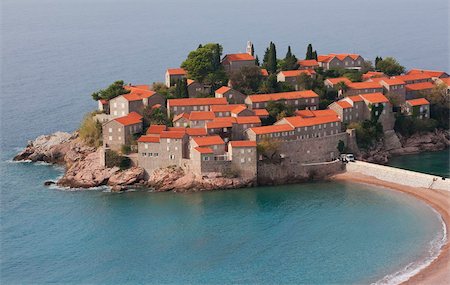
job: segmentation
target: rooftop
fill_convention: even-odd
[[[310,76],[317,73],[313,70],[291,70],[287,71],[281,71],[280,73],[284,75],[286,77],[296,77],[302,75],[300,74],[305,74]]]
[[[413,91],[417,91],[430,89],[434,88],[435,85],[433,83],[429,82],[420,82],[422,83],[407,84],[406,86],[406,90]]]
[[[328,123],[335,122],[340,122],[339,116],[335,115],[330,115],[332,116],[327,116],[308,118],[304,118],[296,116],[297,117],[286,117],[281,120],[281,121],[285,121],[295,128],[302,127],[310,126]]]
[[[188,73],[184,70],[186,69],[180,68],[169,68],[171,69],[167,69],[167,73],[170,75],[185,75]]]
[[[381,93],[367,93],[369,94],[364,94],[360,95],[363,99],[371,103],[386,103],[390,101]]]
[[[224,105],[228,104],[226,98],[183,98],[181,99],[171,99],[167,100],[167,105],[172,107],[173,106],[186,106],[207,105]]]
[[[377,82],[353,82],[348,84],[347,84],[350,89],[378,89],[383,87]]]
[[[406,73],[407,75],[416,74],[424,74],[433,77],[439,77],[444,75],[448,75],[446,72],[442,71],[431,70],[417,69],[412,69]]]
[[[231,88],[226,86],[223,86],[221,87],[215,91],[215,93],[219,94],[223,94],[222,95],[230,90],[231,90]]]
[[[214,136],[196,137],[192,138],[192,139],[197,145],[201,147],[204,146],[216,145],[220,145],[224,144],[224,142],[222,138],[220,136],[216,135]]]
[[[423,98],[420,98],[416,99],[406,100],[406,103],[410,104],[412,106],[429,105],[430,103],[427,99]]]
[[[160,140],[159,136],[149,136],[143,135],[145,136],[141,136],[137,141],[139,142],[154,143],[159,143],[160,141]]]
[[[353,82],[346,77],[339,77],[337,78],[327,78],[326,80],[333,84],[334,85],[340,83],[338,82],[343,82],[347,84],[347,85]]]
[[[166,130],[168,128],[164,125],[152,125],[147,129],[146,134],[161,134],[161,132]]]
[[[291,125],[287,124],[278,124],[280,125],[275,125],[256,127],[250,128],[249,130],[253,131],[255,134],[260,135],[272,133],[283,132],[287,131],[291,131],[294,129]]]
[[[279,100],[289,100],[304,98],[313,98],[320,97],[314,91],[310,90],[304,90],[306,91],[301,91],[283,92],[279,93],[265,94],[249,95],[247,98],[253,102],[253,103],[258,102],[276,101]]]
[[[231,141],[229,144],[233,147],[255,147],[257,146],[256,141],[243,140],[241,141]]]
[[[195,147],[194,150],[195,150],[202,154],[212,154],[213,152],[213,150],[211,148],[207,147]]]
[[[251,55],[247,53],[237,53],[235,54],[228,54],[222,59],[224,60],[226,59],[230,61],[244,61],[255,60],[255,58]]]
[[[141,123],[142,121],[142,116],[135,112],[132,112],[125,116],[114,119],[116,121],[121,124],[125,126]]]
[[[300,66],[305,67],[313,67],[318,66],[318,62],[316,60],[312,59],[313,60],[299,60],[298,63]]]

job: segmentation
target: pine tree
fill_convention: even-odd
[[[260,64],[259,60],[258,55],[256,55],[255,60],[255,64],[258,66],[260,66]]]
[[[312,44],[308,44],[307,49],[306,55],[305,59],[308,60],[314,59],[313,56],[313,51]]]

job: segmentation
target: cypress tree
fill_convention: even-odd
[[[312,44],[308,44],[307,49],[306,55],[305,58],[307,60],[313,59],[313,51]]]
[[[251,47],[251,55],[254,56],[254,46],[252,42]]]
[[[313,52],[313,58],[311,58],[317,60],[318,56],[317,58],[317,52],[315,49]]]
[[[199,44],[198,48],[196,49],[198,49],[202,48],[202,44]]]
[[[275,44],[272,41],[270,44],[269,54],[268,65],[268,72],[272,73],[276,73],[277,69],[277,63],[276,48]]]
[[[256,55],[255,60],[255,64],[258,66],[260,66],[260,64],[259,60],[258,55]]]
[[[269,56],[270,52],[269,48],[266,48],[263,59],[263,67],[267,69],[268,67]]]
[[[284,61],[282,66],[282,70],[293,70],[298,68],[298,65],[296,56],[292,54],[290,46],[288,46],[288,50],[284,59]]]

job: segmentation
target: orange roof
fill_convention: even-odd
[[[249,95],[248,97],[253,103],[258,102],[276,101],[279,100],[293,100],[303,98],[313,98],[320,97],[314,91],[310,90],[306,90],[304,91],[299,91],[285,92],[279,93],[265,94]]]
[[[207,134],[206,129],[204,128],[186,128],[186,133],[190,136],[206,136]]]
[[[183,98],[181,99],[169,99],[168,102],[168,106],[189,106],[208,105],[224,105],[228,104],[226,98]]]
[[[141,123],[142,121],[142,116],[135,112],[132,112],[125,116],[114,119],[116,121],[121,124],[125,126]]]
[[[223,86],[221,87],[215,91],[215,93],[219,94],[223,94],[222,95],[232,89],[226,86]]]
[[[194,111],[190,113],[189,120],[192,121],[199,121],[208,120],[212,120],[216,117],[215,116],[214,112],[208,111]]]
[[[99,100],[101,104],[104,104],[102,105],[108,104],[108,100],[104,99],[101,99]]]
[[[273,133],[288,131],[291,131],[295,129],[290,125],[288,124],[281,124],[279,125],[275,125],[256,127],[255,127],[248,129],[252,131],[256,134],[259,135]]]
[[[244,140],[240,141],[230,141],[229,145],[230,144],[233,147],[255,147],[257,146],[256,141]]]
[[[213,152],[213,150],[211,148],[207,147],[195,147],[194,149],[200,153],[203,154],[212,154]]]
[[[161,107],[163,105],[159,104],[156,104],[152,106],[151,109],[157,109]]]
[[[231,122],[223,121],[215,121],[211,122],[207,122],[206,124],[206,129],[224,128],[232,127],[232,123]]]
[[[423,98],[420,98],[416,99],[406,100],[406,103],[410,104],[412,106],[429,105],[430,103],[427,99]]]
[[[306,74],[310,76],[311,76],[316,73],[314,70],[290,70],[288,71],[281,71],[280,73],[284,75],[286,77],[296,77],[301,75],[302,74]]]
[[[261,68],[261,75],[264,77],[268,77],[269,75],[267,69]]]
[[[242,116],[240,117],[236,117],[236,120],[237,124],[257,124],[262,122],[258,116]]]
[[[403,85],[406,83],[402,80],[397,78],[380,78],[382,79],[378,82],[382,82],[381,81],[385,83],[390,86],[393,85]]]
[[[147,130],[146,134],[160,134],[161,132],[166,130],[168,128],[164,125],[151,125]]]
[[[393,76],[392,78],[396,78],[405,81],[423,80],[428,79],[426,80],[431,80],[431,76],[427,75],[428,74],[417,73],[415,74],[401,75],[397,76]]]
[[[174,115],[173,122],[175,122],[183,118],[189,120],[190,115],[188,114],[190,113],[184,113],[184,112],[179,114],[175,116]]]
[[[181,68],[169,68],[171,69],[167,69],[167,73],[170,75],[186,75],[187,73],[185,69]]]
[[[375,78],[382,77],[386,77],[386,75],[382,72],[373,71],[369,71],[362,75],[363,80],[364,79]]]
[[[237,53],[235,54],[229,54],[225,55],[224,59],[222,60],[235,61],[244,61],[255,60],[255,58],[251,55],[247,53]]]
[[[429,82],[420,82],[422,83],[407,84],[406,86],[406,90],[413,91],[425,90],[434,88],[435,85],[433,83]]]
[[[371,103],[386,103],[390,101],[381,93],[370,93],[368,94],[361,94],[360,96],[365,100]]]
[[[352,108],[352,105],[348,102],[344,100],[345,101],[337,101],[336,103],[341,107],[344,109],[348,108]]]
[[[380,89],[383,87],[377,82],[353,82],[348,84],[349,89]]]
[[[450,77],[446,77],[448,78],[441,78],[439,79],[443,82],[442,83],[448,86],[450,86]]]
[[[187,79],[187,84],[188,86],[195,82],[195,81],[191,79]]]
[[[235,108],[231,110],[231,113],[236,114],[238,114],[247,109],[247,107],[245,106],[239,105],[241,106],[236,106]]]
[[[321,62],[327,62],[331,61],[335,57],[342,61],[343,60],[347,57],[349,57],[355,60],[361,55],[357,54],[350,54],[346,53],[342,54],[337,54],[331,53],[327,55],[319,55],[318,57],[318,61]]]
[[[439,77],[443,75],[448,75],[446,72],[442,71],[429,70],[419,69],[412,69],[406,73],[407,75],[414,74],[425,74],[432,77]]]
[[[347,84],[349,84],[353,82],[346,77],[339,77],[337,78],[327,78],[326,80],[330,82],[330,83],[334,85],[340,83],[338,82],[343,82]]]
[[[289,123],[291,126],[295,128],[300,127],[310,126],[328,123],[333,122],[339,122],[340,120],[338,116],[337,115],[333,115],[331,116],[327,116],[308,118],[304,118],[296,116],[297,117],[286,117],[282,119]]]
[[[313,67],[318,66],[318,62],[316,60],[312,59],[313,60],[299,60],[298,63],[300,66],[305,67]]]
[[[236,118],[234,117],[217,117],[212,121],[217,122],[227,122],[236,123]]]
[[[267,110],[265,109],[253,109],[252,111],[254,112],[256,116],[265,117],[263,116],[268,116],[269,114]]]
[[[348,96],[347,98],[354,102],[362,102],[363,100],[360,95],[355,95],[353,96]]]
[[[226,105],[215,105],[210,107],[211,111],[216,113],[217,112],[230,112],[237,107],[240,106],[246,107],[246,105],[242,104],[230,104]]]
[[[186,132],[186,128],[184,127],[169,127],[168,126],[167,131],[177,131]]]
[[[222,138],[220,136],[216,135],[214,136],[196,137],[192,138],[192,139],[197,145],[201,147],[202,146],[219,145],[224,144],[224,142]]]
[[[334,115],[336,116],[338,114],[333,110],[329,109],[321,110],[311,110],[307,109],[305,110],[299,110],[295,112],[296,116],[305,117],[303,118],[312,117],[318,117]]]
[[[161,138],[167,138],[180,139],[184,137],[185,133],[184,131],[162,131],[160,135]]]
[[[158,143],[160,142],[160,138],[157,136],[142,136],[136,141],[140,142],[153,143]]]
[[[148,98],[157,93],[153,91],[136,88],[132,86],[125,86],[124,88],[127,90],[131,91],[130,93],[122,95],[126,100],[130,101],[134,101],[141,100],[145,98]]]

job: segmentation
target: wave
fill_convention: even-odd
[[[447,228],[445,223],[442,217],[435,209],[431,207],[431,208],[439,217],[442,225],[442,229],[430,242],[429,251],[428,249],[427,254],[423,259],[410,263],[400,270],[394,273],[388,275],[373,284],[374,285],[400,284],[408,280],[412,277],[417,274],[422,270],[429,266],[433,261],[437,259],[442,250],[442,247],[446,244],[447,240]]]
[[[61,191],[75,192],[76,191],[94,191],[111,192],[111,188],[110,187],[105,185],[93,187],[85,188],[76,188],[66,187],[60,186],[56,184],[57,179],[56,181],[52,180],[51,181],[55,182],[55,184],[49,185],[48,188]]]

